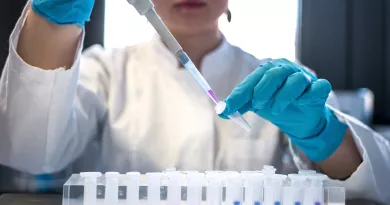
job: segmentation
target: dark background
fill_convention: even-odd
[[[349,90],[366,87],[372,90],[375,95],[375,105],[374,124],[390,124],[390,22],[390,0],[302,0],[301,5],[301,15],[300,55],[302,63],[315,70],[320,77],[328,79],[331,83],[334,89],[341,90]]]

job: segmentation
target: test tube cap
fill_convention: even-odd
[[[277,180],[285,180],[287,177],[287,175],[279,174],[274,174],[272,177],[272,179]]]
[[[128,178],[140,178],[141,174],[138,172],[127,172],[126,175]]]
[[[81,177],[86,178],[96,178],[102,176],[102,173],[100,172],[81,172],[80,175]]]
[[[158,186],[161,182],[161,180],[162,174],[158,172],[149,172],[151,173],[146,173],[147,179],[149,184],[158,184]]]
[[[296,180],[303,181],[307,179],[307,176],[305,175],[298,174],[292,173],[294,174],[288,174],[288,178],[291,180]]]
[[[268,175],[272,175],[276,173],[276,168],[273,168],[275,167],[269,165],[265,165],[262,170],[261,172],[264,174]]]
[[[120,175],[120,173],[118,172],[106,172],[105,175],[106,178],[118,178]]]
[[[170,167],[172,168],[168,168],[164,171],[167,172],[173,172],[177,171],[175,167]]]
[[[251,181],[256,184],[262,183],[265,178],[265,175],[262,173],[255,173],[251,175],[250,178]]]
[[[298,174],[303,175],[309,175],[314,174],[317,172],[313,170],[300,170],[299,169]]]
[[[307,176],[308,179],[313,180],[319,181],[323,181],[328,179],[328,176],[323,174],[317,173],[316,174],[312,174]]]
[[[187,183],[193,185],[198,186],[202,184],[203,184],[204,176],[204,174],[203,173],[195,172],[189,172],[191,173],[187,173],[186,179],[187,177]]]

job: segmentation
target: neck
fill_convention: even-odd
[[[197,67],[199,70],[200,68],[201,62],[204,56],[206,55],[213,50],[218,47],[221,42],[222,38],[222,36],[218,28],[215,28],[217,29],[205,31],[191,35],[186,35],[174,34],[175,37],[178,41],[184,50]]]

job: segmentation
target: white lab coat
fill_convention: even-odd
[[[211,169],[246,170],[260,169],[263,165],[271,163],[279,142],[277,127],[252,113],[247,113],[245,117],[253,127],[252,131],[247,133],[232,122],[221,119],[216,115],[211,102],[186,70],[178,68],[178,61],[157,38],[148,43],[126,48],[110,50],[96,46],[81,54],[82,40],[80,40],[73,66],[68,70],[61,68],[49,71],[33,67],[25,63],[15,51],[19,35],[27,14],[25,9],[11,36],[9,55],[1,80],[0,89],[0,163],[18,170],[30,173],[57,172],[67,167],[78,159],[82,161],[80,170],[116,171],[123,172],[134,170],[143,172],[152,171],[160,171],[168,167],[175,167],[185,170],[198,170],[203,171]],[[390,193],[386,188],[390,188],[390,147],[389,142],[358,121],[341,113],[336,114],[351,129],[364,161],[353,175],[348,180],[337,182],[347,187],[348,197],[363,197],[383,202],[390,202]],[[219,47],[204,58],[201,67],[202,73],[220,99],[224,99],[232,89],[265,60],[260,60],[236,47],[232,46],[225,40]]]

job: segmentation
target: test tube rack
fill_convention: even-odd
[[[178,205],[182,204],[195,205],[308,205],[345,204],[345,188],[338,186],[331,185],[326,175],[319,174],[314,171],[301,171],[297,174],[282,175],[275,173],[276,169],[271,166],[264,166],[263,170],[257,171],[244,171],[240,172],[228,171],[207,171],[203,173],[196,171],[178,171],[174,169],[167,169],[166,171],[141,174],[137,172],[122,174],[115,172],[108,172],[104,174],[97,172],[85,172],[72,175],[63,186],[63,205],[163,205]]]

